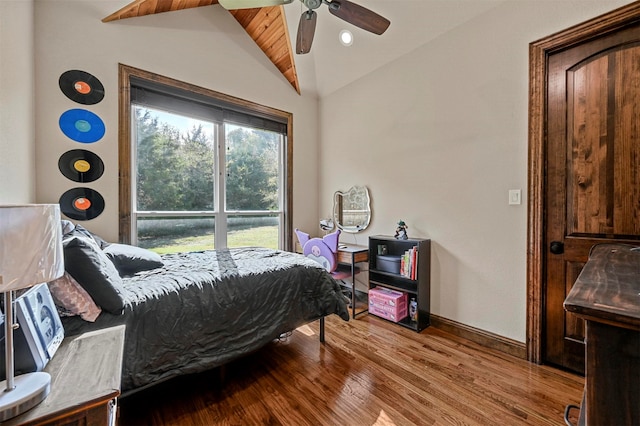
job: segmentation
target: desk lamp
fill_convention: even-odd
[[[63,275],[64,269],[60,212],[58,204],[32,204],[30,205],[0,205],[0,292],[4,293],[6,381],[0,382],[0,422],[16,416],[34,407],[44,400],[50,391],[51,378],[48,373],[42,372],[27,373],[14,377],[13,330],[20,326],[15,322],[13,291],[28,288],[38,284],[51,281]]]

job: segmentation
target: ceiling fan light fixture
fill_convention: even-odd
[[[348,30],[344,29],[340,31],[339,36],[340,43],[345,46],[351,46],[353,43],[353,34]]]

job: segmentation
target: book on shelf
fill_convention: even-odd
[[[405,251],[405,252],[401,257],[400,274],[403,276],[413,280],[417,279],[418,248],[419,246],[415,246],[410,249]]]

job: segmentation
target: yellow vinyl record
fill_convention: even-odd
[[[83,182],[83,183],[95,181],[101,177],[104,171],[104,163],[98,155],[90,151],[81,149],[75,149],[66,152],[60,156],[58,163],[59,169],[64,176],[75,182]]]

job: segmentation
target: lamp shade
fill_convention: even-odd
[[[64,271],[64,261],[62,245],[62,234],[59,204],[32,204],[30,205],[0,205],[0,292],[4,292],[26,288],[45,282],[51,281],[63,275]]]

